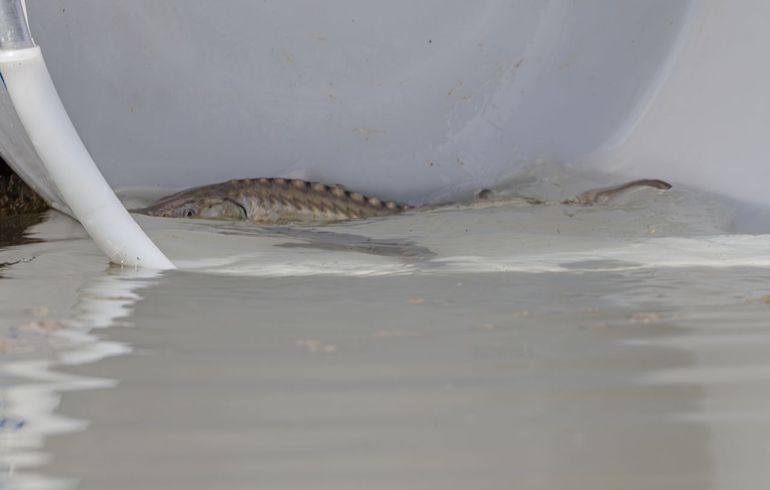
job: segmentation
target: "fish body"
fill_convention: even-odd
[[[329,185],[297,179],[268,178],[234,180],[190,189],[162,198],[147,208],[136,211],[152,216],[244,220],[273,224],[293,222],[319,223],[383,216],[401,213],[411,207],[392,201],[387,201],[350,191],[339,185]]]
[[[162,198],[148,207],[134,211],[153,216],[239,220],[248,220],[256,223],[277,224],[296,222],[314,224],[384,216],[398,214],[411,209],[422,209],[393,201],[387,201],[350,191],[339,185],[329,185],[297,179],[269,178],[235,180],[189,189]],[[638,187],[650,187],[666,191],[671,185],[661,180],[644,179],[609,187],[589,190],[571,199],[564,200],[561,204],[573,204],[586,206],[605,202],[619,194]],[[510,198],[497,199],[492,190],[484,189],[477,194],[477,200],[465,205],[475,204],[486,207],[501,203],[511,202]],[[546,202],[535,198],[517,198],[527,204],[543,204]]]

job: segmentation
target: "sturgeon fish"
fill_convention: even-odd
[[[392,215],[415,209],[436,208],[436,205],[415,207],[393,201],[388,201],[351,191],[339,185],[332,185],[295,179],[273,178],[258,178],[234,180],[188,189],[162,198],[146,208],[132,211],[152,216],[236,220],[248,220],[256,223],[273,224],[299,222],[315,224]],[[671,184],[655,179],[641,179],[614,186],[589,190],[571,199],[565,200],[561,203],[587,206],[607,201],[618,194],[637,187],[650,187],[662,190],[671,189]],[[511,198],[495,198],[492,190],[484,189],[478,193],[476,203],[488,203],[511,202]],[[545,201],[525,197],[525,203],[544,205]]]

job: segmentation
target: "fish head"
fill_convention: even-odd
[[[246,210],[241,204],[229,198],[216,196],[196,196],[180,195],[163,199],[141,211],[145,214],[152,216],[176,218],[190,218],[236,220],[244,220],[248,218]]]

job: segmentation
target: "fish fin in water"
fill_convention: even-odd
[[[648,187],[660,190],[667,190],[671,188],[671,184],[661,180],[655,179],[640,179],[608,187],[593,189],[586,191],[573,198],[562,201],[562,204],[589,206],[597,204],[605,203],[611,199],[627,191],[643,187]]]

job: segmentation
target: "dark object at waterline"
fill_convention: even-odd
[[[0,161],[0,218],[37,213],[44,211],[49,208],[47,203],[19,178],[4,162]]]

